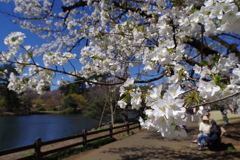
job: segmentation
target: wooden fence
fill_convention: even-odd
[[[97,131],[92,131],[82,130],[84,131],[80,134],[75,135],[58,139],[42,142],[44,141],[41,141],[41,138],[37,138],[34,144],[29,145],[6,150],[0,151],[0,157],[4,155],[10,154],[22,151],[25,151],[29,149],[34,149],[34,153],[33,155],[17,159],[19,160],[23,160],[32,159],[41,160],[43,156],[44,156],[74,147],[81,145],[83,145],[83,146],[90,142],[107,137],[113,137],[113,135],[118,134],[123,132],[127,132],[128,136],[130,132],[128,131],[138,128],[141,130],[141,127],[139,123],[137,122],[131,122],[133,123],[128,123],[124,125],[113,127],[112,128],[111,124],[109,128]],[[41,147],[44,146],[49,145],[60,142],[77,138],[81,138],[82,136],[82,141],[66,146],[55,149],[50,150],[43,152],[41,152]],[[101,133],[102,132],[110,132],[107,134],[101,135],[95,138],[88,138],[89,135],[92,135]],[[123,129],[115,131],[114,130],[119,128],[123,128]]]

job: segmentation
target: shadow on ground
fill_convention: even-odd
[[[227,134],[224,136],[226,137],[233,140],[240,141],[240,121],[239,123],[231,124],[225,127],[226,131],[227,129]]]
[[[236,146],[239,147],[240,145],[240,121],[237,123],[231,124],[225,127],[224,127],[227,132],[226,133],[224,137],[223,138],[223,142],[227,144],[230,143],[234,145],[232,146]]]
[[[184,140],[184,141],[188,141],[191,142],[194,138],[195,140],[197,133],[198,135],[198,130],[195,128],[189,128],[188,131],[188,136],[186,137],[179,137],[172,139],[171,140],[171,141],[180,142]],[[159,141],[163,142],[161,141],[169,141],[169,139],[167,138],[162,137],[161,134],[162,133],[156,132],[156,130],[149,131],[149,134],[146,136],[141,138],[146,139]]]
[[[172,150],[171,148],[167,147],[156,148],[146,147],[125,147],[123,148],[111,148],[107,151],[102,152],[105,153],[116,154],[120,155],[121,159],[122,160],[146,160],[163,159],[178,160],[182,159],[189,160],[201,160],[206,159],[211,160],[209,159],[220,160],[227,159],[231,160],[240,158],[240,153],[238,152],[228,152],[224,151],[218,152],[211,152],[211,153],[203,151],[198,151],[191,149],[178,151],[176,150]]]
[[[114,148],[115,147],[110,148],[106,151],[103,151],[103,153],[107,153],[120,155],[120,160],[166,160],[164,159],[171,160],[240,160],[240,152],[235,150],[234,146],[239,143],[240,134],[240,123],[236,124],[230,125],[226,127],[227,133],[219,147],[217,151],[211,151],[207,149],[203,151],[197,151],[198,146],[190,142],[195,138],[199,131],[195,128],[188,128],[188,136],[184,138],[183,137],[179,137],[175,139],[170,140],[161,136],[161,134],[154,131],[148,131],[147,135],[142,137],[143,139],[148,140],[152,140],[156,141],[160,143],[169,141],[174,142],[181,142],[179,143],[172,143],[178,145],[181,143],[190,144],[189,146],[183,145],[181,149],[177,149],[172,146],[167,146],[151,147],[137,146]]]

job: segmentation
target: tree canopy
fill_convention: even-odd
[[[25,34],[20,32],[12,32],[5,38],[4,42],[8,47],[8,51],[2,51],[0,57],[2,63],[15,63],[16,70],[21,76],[11,73],[8,88],[20,92],[28,88],[34,88],[41,93],[45,84],[54,85],[52,80],[56,75],[63,74],[89,84],[102,85],[121,85],[120,92],[121,96],[130,94],[132,109],[139,109],[144,102],[146,106],[145,114],[149,116],[147,120],[139,119],[144,128],[155,128],[165,137],[186,136],[185,130],[180,130],[178,126],[184,123],[183,117],[186,109],[219,102],[223,104],[234,103],[240,105],[240,99],[238,99],[240,74],[239,64],[240,16],[239,8],[240,4],[239,0],[203,0],[199,1],[191,0],[127,0],[84,0],[74,1],[64,0],[60,1],[50,0],[35,0],[29,1],[9,0],[0,0],[4,2],[11,2],[15,7],[13,11],[7,10],[1,10],[2,13],[13,18],[13,22],[47,40],[45,44],[38,47],[34,47],[24,44]],[[144,93],[136,85],[153,82],[157,84],[162,78],[167,84],[168,88],[163,92],[161,84],[154,86]],[[124,98],[118,102],[120,108],[125,108],[127,104]],[[58,85],[67,85],[67,81],[59,78]],[[108,75],[108,80],[104,82],[100,80],[103,75]],[[42,58],[40,63],[38,57]],[[98,78],[93,79],[96,74]]]
[[[0,102],[0,108],[4,108],[7,111],[11,111],[15,109],[13,108],[18,108],[20,105],[18,94],[14,91],[8,89],[8,87],[7,87],[9,83],[8,80],[11,72],[17,74],[13,65],[11,64],[7,64],[7,63],[1,66],[0,67]]]

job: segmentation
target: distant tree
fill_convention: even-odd
[[[84,94],[84,93],[86,90],[86,86],[85,82],[82,81],[78,79],[75,79],[74,82],[66,85],[60,86],[58,90],[60,90],[62,94],[66,95],[75,93],[78,94]]]
[[[78,111],[76,110],[82,110],[88,103],[87,101],[82,95],[74,93],[75,94],[70,94],[66,96],[63,97],[63,102],[62,107],[65,108],[73,108],[75,113],[76,112]]]
[[[68,96],[67,97],[63,99],[63,102],[62,107],[66,109],[73,108],[75,113],[76,113],[76,108],[77,110],[78,105],[77,101],[70,95]]]
[[[18,95],[15,91],[11,90],[9,90],[7,86],[8,86],[9,83],[8,80],[10,76],[10,72],[17,74],[17,73],[13,65],[11,64],[5,64],[1,66],[0,67],[0,98],[1,96],[4,100],[4,103],[1,105],[4,105],[4,109],[7,111],[14,111],[11,109],[15,108],[15,111],[20,105],[20,101],[18,97]],[[5,73],[6,69],[8,71]]]
[[[105,112],[106,113],[102,115],[106,117],[107,113],[110,115],[111,124],[114,126],[114,116],[116,109],[117,106],[116,106],[119,95],[119,93],[115,88],[117,87],[105,86],[95,86],[91,88],[87,91],[86,97],[89,101],[89,105],[87,109],[86,115],[89,115],[97,119],[101,120],[102,111],[103,112]],[[106,106],[106,107],[103,106],[107,105]],[[104,108],[104,111],[103,110]]]
[[[38,98],[40,95],[36,92],[38,91],[32,90],[34,89],[27,88],[24,92],[20,94],[19,98],[21,99],[21,104],[28,107],[29,108],[33,107],[33,100]]]
[[[45,101],[48,99],[54,98],[58,99],[62,99],[62,95],[61,91],[57,90],[52,90],[54,91],[48,91],[44,92],[41,96],[40,94],[40,98],[44,100]]]
[[[42,107],[44,103],[44,101],[42,99],[38,98],[34,99],[33,98],[32,103],[33,107]]]
[[[77,84],[73,83],[63,86],[60,86],[59,89],[63,95],[74,94],[72,93],[80,94],[79,86]]]
[[[39,97],[40,100],[35,100],[36,105],[40,105],[40,102],[44,102],[41,105],[43,107],[47,110],[58,110],[62,104],[63,103],[62,100],[62,96],[61,91],[57,90],[52,90],[54,91],[46,91],[41,95]]]
[[[100,120],[101,118],[102,113],[104,106],[104,101],[103,101],[100,99],[93,99],[89,104],[86,111],[85,110],[84,116],[89,116],[95,119]]]
[[[93,86],[95,87],[90,88],[86,94],[85,97],[87,99],[89,103],[88,102],[88,106],[89,107],[85,108],[84,115],[86,116],[90,116],[95,119],[99,120],[101,116],[102,111],[104,107],[105,101],[104,103],[104,99],[102,98],[104,94],[104,92],[105,92],[103,88],[98,86]]]
[[[44,107],[46,110],[50,110],[55,111],[59,109],[62,104],[62,99],[54,98],[51,98],[47,99],[44,103]]]
[[[78,93],[83,95],[86,91],[87,89],[86,83],[80,79],[79,78],[75,78],[77,79],[74,79],[75,84],[78,86]]]
[[[84,108],[85,107],[87,107],[85,106],[89,103],[88,102],[84,97],[83,95],[74,93],[69,95],[70,96],[77,102],[77,105],[78,103],[77,109],[81,109],[80,110]]]
[[[39,95],[35,90],[27,89],[23,94],[21,97],[26,99],[24,100],[27,101],[30,105],[32,107],[36,108],[40,107],[44,107],[47,110],[58,110],[59,106],[61,106],[62,102],[62,96],[60,91],[58,90],[49,91],[45,91],[42,95]]]

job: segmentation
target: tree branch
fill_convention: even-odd
[[[218,42],[228,49],[233,53],[235,53],[239,55],[240,53],[238,49],[237,48],[238,44],[234,43],[230,44],[223,40],[217,36],[214,36],[210,35],[209,37],[214,40]]]
[[[199,66],[201,66],[203,65],[193,60],[196,56],[195,57],[188,59],[187,60],[184,56],[183,59],[184,61],[193,66],[196,64]],[[199,55],[200,54],[196,55],[199,56]]]
[[[133,12],[139,12],[140,15],[146,18],[152,18],[152,14],[148,14],[144,11],[140,10],[142,9],[132,7],[128,5],[129,6],[125,5],[121,5],[119,2],[113,1],[111,2],[113,3],[115,7],[123,9],[125,13],[126,12],[130,11]],[[71,11],[71,10],[79,7],[83,7],[87,6],[87,2],[85,1],[78,1],[80,2],[76,2],[74,5],[65,7],[66,6],[62,6],[62,8],[63,12]],[[101,2],[99,1],[92,1],[95,2]],[[126,2],[127,4],[127,1]]]
[[[240,95],[240,91],[238,92],[233,94],[225,97],[223,98],[221,98],[217,100],[203,103],[188,107],[186,108],[193,108],[205,105],[214,103],[227,99],[238,95],[239,93]]]
[[[84,7],[87,6],[87,1],[78,1],[80,2],[76,2],[74,5],[65,7],[66,6],[62,6],[62,8],[63,12],[70,11],[73,9],[80,7]],[[98,1],[93,1],[96,2],[100,2]]]
[[[202,51],[205,56],[211,55],[215,55],[219,53],[218,52],[214,50],[207,46],[205,46],[201,47],[201,46],[202,43],[198,40],[194,38],[190,37],[186,37],[188,38],[191,39],[185,42],[185,43],[190,45],[191,46],[195,48],[200,52],[201,52],[201,48],[202,48]]]
[[[163,73],[159,76],[148,80],[143,80],[141,81],[135,80],[134,83],[147,83],[155,81],[160,79],[164,77],[165,75],[164,71],[165,73],[165,70],[161,72]],[[114,76],[117,78],[123,81],[126,81],[126,78],[118,77],[120,76]]]

